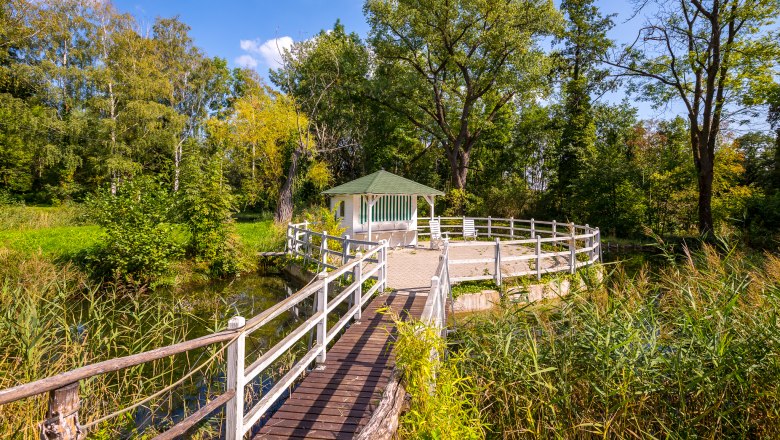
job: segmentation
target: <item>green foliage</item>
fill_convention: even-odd
[[[462,358],[449,359],[446,363],[440,360],[445,354],[445,343],[438,330],[415,320],[402,320],[394,315],[397,332],[394,348],[396,359],[396,367],[400,372],[401,379],[406,391],[411,395],[410,408],[401,417],[399,429],[400,438],[453,440],[460,439],[479,439],[484,437],[484,427],[477,407],[473,405],[476,390],[472,379],[462,375],[456,366]]]
[[[86,258],[98,273],[109,275],[120,284],[139,285],[155,284],[170,273],[171,265],[181,254],[181,247],[176,243],[172,221],[175,205],[172,195],[156,181],[144,176],[122,183],[115,196],[106,191],[89,200],[88,207],[92,219],[105,230],[98,248]]]
[[[602,284],[591,280],[589,289],[552,302],[508,309],[486,316],[476,316],[459,329],[460,374],[476,381],[475,401],[489,429],[488,438],[634,438],[634,433],[657,438],[725,438],[734,437],[773,438],[779,435],[775,415],[780,407],[778,350],[779,332],[778,328],[780,259],[775,255],[746,255],[724,244],[722,251],[708,247],[678,263],[668,254],[670,265],[651,274],[644,270],[632,278],[617,270]]]
[[[236,210],[235,199],[223,178],[220,165],[216,160],[211,160],[202,169],[200,164],[194,161],[189,163],[183,190],[178,206],[179,216],[190,233],[187,248],[189,253],[198,261],[206,264],[210,273],[215,276],[219,276],[239,273],[244,267],[241,257],[241,247],[232,216]]]

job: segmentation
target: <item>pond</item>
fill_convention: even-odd
[[[283,300],[304,286],[299,282],[281,274],[248,273],[229,280],[221,280],[190,288],[173,291],[157,291],[152,294],[169,296],[172,303],[181,303],[191,317],[189,339],[201,336],[226,328],[228,320],[234,316],[239,315],[249,319]],[[126,438],[134,438],[151,427],[162,430],[190,414],[225,390],[225,373],[224,362],[218,362],[215,367],[188,386],[182,387],[168,399],[168,403],[152,409],[143,407],[134,413],[136,432],[128,433]],[[300,307],[280,316],[267,325],[252,333],[246,340],[246,359],[247,365],[260,354],[278,342],[311,315],[312,299],[301,303]],[[247,394],[255,396],[261,395],[271,387],[278,375],[275,371],[286,370],[286,366],[292,363],[300,352],[306,349],[307,342],[306,338],[283,357],[264,374],[247,386]],[[208,350],[197,350],[190,353],[189,359],[182,359],[181,373],[207,359],[213,353]],[[205,437],[219,437],[222,417],[220,410],[211,417],[212,434]]]

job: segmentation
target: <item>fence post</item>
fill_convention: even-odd
[[[514,218],[512,217],[510,217],[510,239],[514,239]]]
[[[488,218],[488,237],[492,237],[492,218],[490,215]]]
[[[289,223],[286,230],[286,244],[285,253],[290,253],[292,249],[292,244],[291,233],[292,227]]]
[[[75,382],[63,387],[50,391],[49,396],[48,409],[46,413],[45,419],[41,426],[41,438],[44,440],[79,440],[85,437],[86,433],[81,430],[78,420],[78,412],[80,405],[79,386],[79,382]]]
[[[361,251],[356,254],[356,261],[357,263],[353,269],[353,281],[357,283],[357,286],[353,294],[353,303],[357,305],[357,310],[355,316],[355,321],[359,321],[362,317],[362,282],[363,284],[362,275],[362,263],[361,261],[362,255]]]
[[[575,275],[576,269],[576,241],[575,239],[576,231],[574,223],[570,223],[571,234],[571,238],[569,243],[570,259],[570,273]]]
[[[495,271],[494,279],[497,286],[501,286],[502,279],[501,274],[501,262],[500,245],[500,241],[498,237],[495,240]]]
[[[541,238],[538,234],[536,237],[536,274],[537,280],[538,282],[541,278]]]
[[[553,220],[552,223],[552,237],[555,238],[557,237],[557,224],[556,220]]]
[[[530,238],[532,238],[532,239],[536,237],[535,228],[535,222],[534,218],[531,218],[530,221],[530,230],[531,228],[530,235],[531,233]]]
[[[430,291],[429,295],[433,295],[436,298],[438,298],[440,287],[440,280],[438,276],[434,275],[431,279],[431,284]],[[438,301],[434,301],[435,308],[432,314],[433,315],[434,323],[432,323],[438,327],[438,323],[439,312],[438,309]]]
[[[588,263],[589,265],[592,260],[594,255],[593,242],[593,235],[589,226],[589,224],[585,224],[585,232],[588,236],[586,240],[586,246],[590,249],[588,252]]]
[[[387,254],[386,256],[387,248],[387,244],[386,240],[381,240],[380,245],[382,246],[380,250],[377,254],[378,264],[380,266],[379,273],[379,277],[378,282],[382,284],[379,288],[379,292],[382,293],[386,290],[387,264]]]
[[[322,237],[320,249],[320,258],[321,262],[323,265],[323,269],[328,269],[324,266],[326,265],[328,260],[327,258],[328,254],[327,249],[328,251],[327,236],[327,231],[323,231],[322,233]]]
[[[238,336],[236,340],[232,342],[228,348],[227,359],[227,390],[235,390],[235,395],[226,405],[226,440],[240,440],[243,438],[244,398],[244,393],[245,381],[244,377],[245,365],[245,335],[242,331]],[[245,318],[240,316],[235,316],[229,320],[228,329],[235,330],[245,326]]]
[[[597,226],[596,229],[598,247],[598,261],[600,262],[604,261],[602,259],[602,248],[601,241],[600,230]]]
[[[319,365],[326,361],[326,348],[327,326],[327,317],[328,313],[327,306],[328,286],[327,271],[324,270],[318,274],[318,279],[323,281],[322,286],[318,291],[316,297],[318,313],[322,313],[317,327],[316,338],[319,348],[319,352],[316,361]]]
[[[312,252],[311,251],[311,231],[307,229],[304,234],[305,238],[304,239],[305,246],[304,255],[304,263],[307,264],[311,261]]]
[[[350,250],[350,236],[346,234],[343,236],[344,242],[342,248],[342,265],[348,264],[347,263],[349,258]]]

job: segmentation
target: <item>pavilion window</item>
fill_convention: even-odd
[[[378,222],[408,221],[411,220],[412,195],[385,195],[378,198],[371,211],[371,222]],[[360,223],[365,224],[368,220],[368,203],[366,197],[361,197],[360,202]]]

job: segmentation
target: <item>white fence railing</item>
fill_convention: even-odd
[[[224,405],[226,409],[226,440],[241,440],[262,417],[312,364],[325,362],[327,355],[327,347],[351,321],[360,319],[362,310],[375,292],[386,289],[386,242],[363,246],[364,253],[350,254],[348,262],[330,271],[323,270],[312,283],[287,298],[248,320],[238,315],[230,319],[227,330],[145,352],[92,364],[32,382],[0,390],[0,405],[45,393],[50,391],[49,410],[44,428],[49,431],[65,433],[58,438],[69,440],[80,439],[89,427],[78,427],[79,402],[79,382],[89,378],[221,343],[227,344],[227,366],[226,391],[155,438],[159,440],[177,439]],[[272,322],[287,311],[294,311],[299,304],[312,297],[315,305],[313,314],[279,342],[246,365],[246,337]],[[317,338],[284,375],[245,412],[245,388],[266,371],[277,372],[274,362],[287,353],[313,331]],[[375,278],[376,284],[364,290],[364,281]],[[339,290],[345,279],[350,283]],[[346,302],[347,307],[338,307]],[[325,234],[326,241],[332,239]]]
[[[448,256],[448,265],[490,265],[493,272],[467,276],[451,276],[451,282],[493,279],[497,285],[501,285],[503,277],[535,276],[538,280],[546,273],[564,272],[575,273],[577,269],[601,261],[601,238],[599,228],[554,221],[545,221],[508,218],[478,217],[438,217],[442,234],[449,238],[463,234],[463,224],[466,219],[474,220],[474,225],[478,235],[478,240],[469,242],[449,242],[449,249],[470,247],[477,248],[494,247],[493,256],[480,258],[454,259],[451,251]],[[525,246],[530,251],[517,255],[501,250],[511,246]],[[427,221],[422,219],[418,222],[419,236],[430,236]],[[528,262],[527,268],[520,269],[510,267],[509,262]]]
[[[353,239],[349,235],[339,236],[330,235],[326,232],[317,232],[310,229],[308,222],[296,224],[289,224],[287,228],[286,249],[291,256],[302,258],[305,265],[311,263],[317,264],[321,268],[334,270],[356,258],[357,251],[377,247],[383,243]],[[381,261],[386,262],[386,256],[387,245],[376,257],[367,261],[378,265]]]
[[[335,268],[331,271],[323,270],[314,282],[247,322],[240,316],[232,318],[229,323],[229,329],[243,328],[243,332],[228,350],[228,390],[235,390],[235,396],[227,405],[227,440],[241,439],[284,394],[313,362],[320,364],[326,361],[328,344],[335,339],[351,320],[359,320],[363,308],[375,292],[386,289],[386,243],[378,243],[363,253],[348,256],[352,261]],[[245,336],[258,329],[313,295],[314,297],[314,314],[251,364],[245,367],[244,342]],[[312,331],[316,334],[316,341],[301,357],[250,410],[244,413],[244,386],[268,368],[276,360]],[[331,284],[345,277],[351,278],[352,282],[340,291],[331,291]],[[376,283],[364,292],[363,285],[368,279],[375,279]],[[348,306],[345,312],[339,313],[337,307],[346,302]],[[331,329],[327,326],[332,319],[338,319]],[[334,239],[322,233],[323,240]]]
[[[446,311],[447,299],[451,297],[451,287],[448,263],[448,243],[445,241],[440,256],[439,263],[435,272],[431,279],[431,287],[420,319],[426,324],[441,329],[446,328]]]

